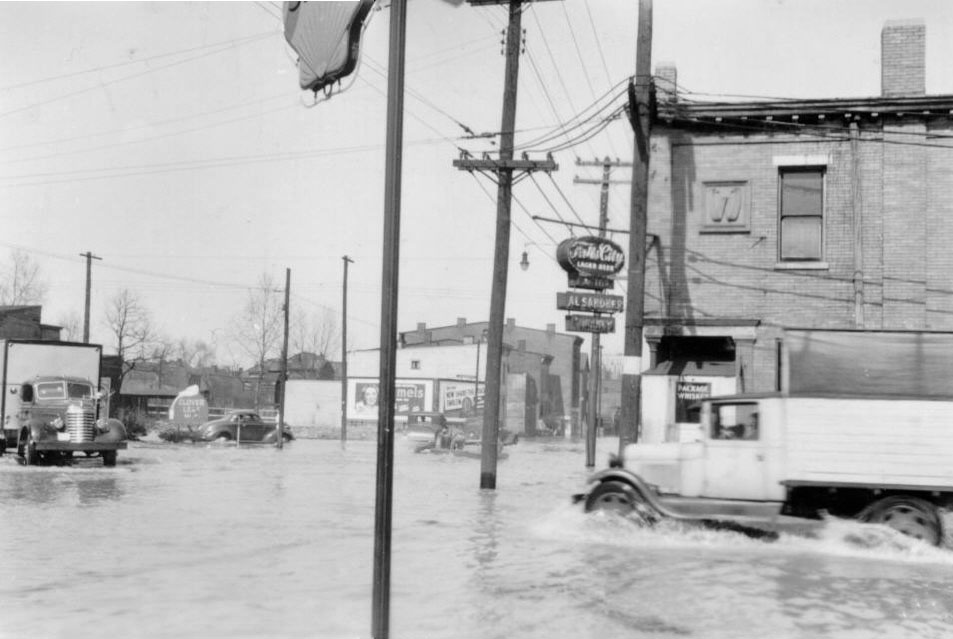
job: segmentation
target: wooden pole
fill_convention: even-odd
[[[376,489],[372,636],[376,639],[387,639],[389,634],[390,573],[393,482],[394,423],[399,263],[400,215],[406,15],[406,0],[392,0],[390,21],[385,177],[384,227],[380,356],[380,391],[379,398]]]
[[[505,303],[509,262],[509,254],[513,169],[504,164],[513,158],[514,135],[521,32],[521,0],[509,0],[509,18],[506,40],[506,55],[500,147],[500,159],[503,164],[498,170],[497,218],[490,314],[488,332],[485,400],[482,439],[480,489],[495,489],[497,467],[502,378],[503,331],[505,319]]]
[[[102,260],[102,258],[94,255],[88,251],[79,255],[86,257],[86,275],[85,298],[84,326],[83,331],[83,343],[89,343],[90,319],[91,293],[91,263],[92,259]]]
[[[354,262],[346,255],[342,257],[344,265],[343,280],[342,323],[342,349],[341,380],[341,442],[342,448],[345,447],[347,439],[347,299],[348,277],[348,264]]]
[[[622,385],[622,404],[619,446],[620,456],[628,442],[636,442],[640,434],[641,388],[641,358],[643,334],[644,293],[651,124],[651,54],[652,32],[652,0],[640,0],[637,37],[636,74],[634,86],[630,85],[630,121],[634,130],[635,144],[632,176],[628,271]]]
[[[277,440],[276,445],[279,449],[283,448],[283,440],[285,409],[286,386],[288,377],[287,370],[289,331],[290,291],[291,272],[290,268],[286,268],[286,279],[284,295],[284,304],[283,309],[284,313],[283,342],[281,357],[279,402],[277,425]]]

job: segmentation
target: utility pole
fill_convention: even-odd
[[[640,0],[637,33],[636,72],[635,83],[629,85],[629,119],[634,131],[634,156],[632,177],[628,268],[622,385],[622,405],[619,444],[620,457],[627,443],[638,441],[641,428],[641,359],[643,332],[648,193],[652,107],[651,56],[652,32],[652,0]]]
[[[84,326],[83,333],[83,343],[89,343],[90,314],[91,296],[91,259],[102,260],[102,258],[94,255],[88,251],[79,255],[86,258],[86,277],[85,300]]]
[[[509,255],[512,187],[514,179],[514,171],[555,170],[557,166],[550,157],[543,161],[533,161],[528,159],[514,160],[513,154],[519,63],[522,35],[521,20],[523,0],[469,0],[470,5],[509,4],[509,16],[505,44],[505,71],[499,159],[462,157],[452,162],[455,167],[467,171],[479,170],[494,174],[498,185],[496,232],[490,313],[488,331],[484,417],[482,436],[480,489],[496,489],[496,473],[500,424],[501,385],[503,336]]]
[[[378,418],[372,610],[372,639],[389,639],[389,620],[393,500],[394,428],[399,264],[404,91],[407,0],[392,0],[390,7],[385,163],[381,318],[379,378],[380,382]]]
[[[347,439],[347,300],[348,278],[348,265],[354,261],[345,254],[342,258],[344,267],[343,272],[342,328],[342,353],[341,376],[342,387],[341,390],[341,442],[342,448],[345,447]]]
[[[283,343],[281,356],[280,379],[281,389],[279,397],[279,404],[277,426],[277,440],[276,445],[279,449],[283,448],[283,427],[285,416],[285,401],[286,395],[288,350],[289,332],[290,298],[290,290],[291,272],[290,268],[286,268],[286,281],[284,295],[284,326]]]
[[[591,333],[591,346],[589,382],[588,423],[586,442],[586,467],[591,468],[595,466],[595,453],[600,401],[599,395],[601,386],[601,335],[597,333]],[[599,237],[605,237],[608,223],[608,198],[612,167],[631,167],[632,163],[611,160],[607,156],[601,161],[590,162],[577,159],[576,166],[602,166],[603,170],[602,180],[594,180],[574,177],[574,184],[599,184],[601,188],[600,200]],[[628,183],[628,180],[618,180],[614,183]]]

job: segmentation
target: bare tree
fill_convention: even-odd
[[[77,312],[69,312],[59,316],[57,323],[61,329],[61,339],[67,341],[77,341],[82,338],[81,319]]]
[[[214,348],[206,342],[200,339],[192,340],[181,338],[175,345],[175,353],[179,360],[186,366],[190,368],[204,368],[215,364],[215,355]]]
[[[250,290],[241,314],[234,321],[231,328],[236,345],[244,352],[254,358],[258,368],[255,400],[255,409],[260,408],[261,389],[265,372],[266,359],[273,355],[280,345],[283,334],[283,310],[280,292],[270,275],[263,273],[260,277],[256,288]]]
[[[115,339],[116,350],[123,363],[122,377],[134,368],[136,363],[145,359],[149,347],[154,340],[154,332],[151,315],[136,294],[126,289],[122,289],[108,301],[105,314],[107,327]]]
[[[47,283],[42,280],[39,266],[30,256],[27,252],[20,250],[12,250],[9,262],[0,268],[0,305],[30,305],[41,304],[46,294],[48,287]]]
[[[306,312],[300,310],[295,313],[294,320],[289,328],[289,339],[291,352],[298,353],[313,353],[328,360],[336,354],[339,347],[341,337],[336,317],[331,309],[323,309],[309,316]]]

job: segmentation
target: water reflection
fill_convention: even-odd
[[[32,504],[50,505],[54,504],[88,506],[111,500],[119,500],[122,496],[121,484],[115,476],[115,470],[107,469],[100,472],[80,471],[74,469],[60,470],[52,468],[30,468],[22,467],[3,473],[3,480],[0,489],[4,502],[20,501]]]

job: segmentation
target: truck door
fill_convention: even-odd
[[[759,500],[769,499],[765,458],[765,445],[759,425],[758,403],[753,401],[712,402],[705,437],[705,474],[703,495],[707,497],[728,499]]]

